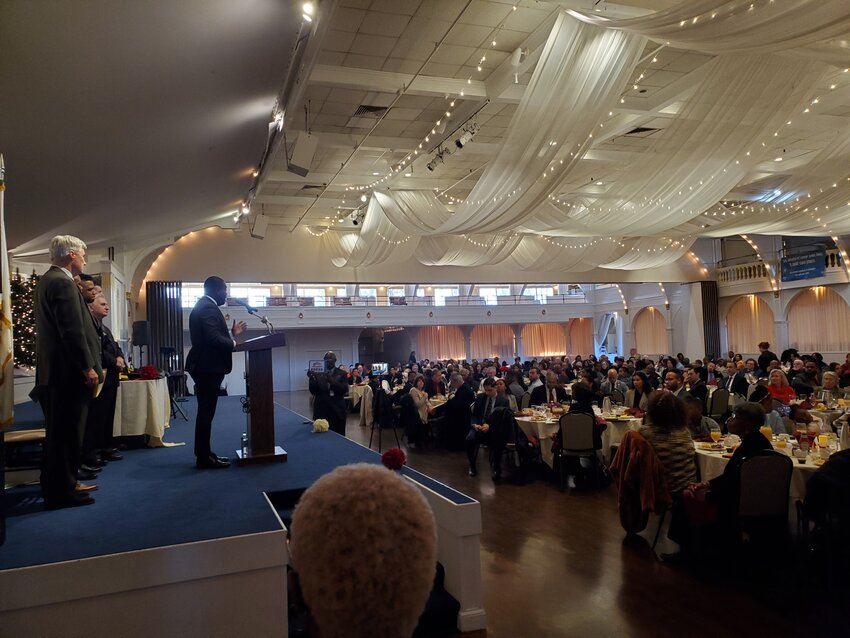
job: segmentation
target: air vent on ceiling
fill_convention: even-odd
[[[355,112],[353,117],[367,117],[380,118],[388,109],[388,107],[371,105],[361,104]]]
[[[636,127],[629,131],[623,135],[633,135],[637,136],[639,135],[645,137],[652,133],[659,130],[658,128],[644,127]]]

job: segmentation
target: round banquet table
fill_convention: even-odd
[[[553,467],[553,457],[551,440],[560,429],[559,419],[547,419],[543,421],[536,421],[529,417],[515,417],[519,426],[527,436],[533,436],[540,442],[541,458],[549,467]]]
[[[695,442],[696,464],[700,481],[708,481],[721,475],[724,471],[729,459],[723,457],[722,452],[700,449]],[[808,461],[804,464],[799,464],[797,460],[792,458],[793,464],[793,469],[789,495],[792,504],[798,500],[804,500],[806,493],[806,483],[820,467]]]
[[[622,441],[623,437],[627,431],[631,430],[638,431],[642,424],[642,418],[610,419],[606,418],[607,427],[602,434],[602,453],[607,463],[611,463],[611,446],[618,446]]]

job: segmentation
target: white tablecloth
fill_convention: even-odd
[[[642,418],[632,418],[627,420],[618,420],[616,421],[606,420],[607,426],[606,430],[602,434],[602,453],[607,463],[611,463],[611,446],[619,446],[625,433],[630,430],[638,430],[642,423]]]
[[[530,417],[515,417],[519,426],[527,436],[532,436],[538,439],[540,443],[541,455],[544,462],[553,468],[552,437],[560,430],[559,419],[552,419],[544,421],[535,421]]]
[[[696,448],[696,462],[700,480],[708,481],[722,474],[729,460],[723,457],[720,452],[700,449]],[[806,493],[806,484],[813,474],[820,468],[808,461],[804,464],[799,464],[796,459],[792,459],[794,463],[789,495],[792,504],[798,500],[804,500]]]
[[[365,389],[369,385],[350,385],[349,388],[348,398],[349,398],[351,402],[353,407],[357,407],[361,400]]]
[[[152,446],[161,446],[163,434],[170,421],[170,400],[166,378],[153,380],[131,380],[121,381],[118,389],[113,428],[113,436],[135,436],[144,434],[150,436]]]

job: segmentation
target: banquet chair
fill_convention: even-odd
[[[766,450],[742,462],[740,470],[740,482],[738,520],[741,531],[749,536],[762,535],[765,539],[786,538],[788,529],[788,516],[790,485],[793,471],[793,461],[785,454],[771,450]]]
[[[617,404],[621,405],[625,403],[625,397],[621,391],[615,389],[611,391],[610,398],[611,402]]]
[[[370,435],[369,446],[371,448],[372,441],[376,428],[378,431],[378,452],[382,452],[382,428],[392,428],[396,441],[398,447],[400,447],[400,440],[399,440],[393,407],[390,397],[384,391],[373,391],[372,413],[373,418]]]
[[[593,434],[596,420],[591,415],[580,413],[566,413],[560,417],[559,421],[561,442],[561,448],[559,452],[559,473],[562,490],[566,484],[565,461],[568,457],[577,459],[586,458],[590,460],[593,480],[595,484],[599,486],[599,462],[598,453],[594,446]]]
[[[520,408],[524,410],[528,408],[530,404],[530,392],[526,392],[521,396]]]
[[[715,419],[719,419],[728,411],[729,407],[730,393],[728,389],[724,388],[719,388],[713,392],[709,400],[708,417]]]

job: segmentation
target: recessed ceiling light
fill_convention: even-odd
[[[377,172],[372,172],[373,177],[374,176],[377,176],[381,173]]]
[[[408,173],[410,172],[404,174],[405,177],[411,177],[412,175],[412,173]]]
[[[778,161],[783,161],[783,158],[781,157],[777,157],[776,156],[775,161],[780,162]]]

